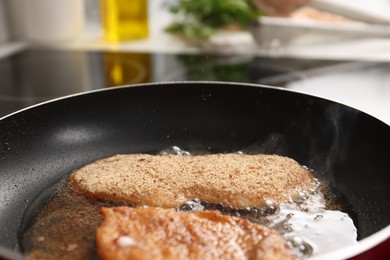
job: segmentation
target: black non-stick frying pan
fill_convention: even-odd
[[[273,153],[288,156],[313,169],[320,178],[326,179],[346,202],[348,211],[355,221],[361,243],[333,252],[329,259],[350,258],[390,239],[390,126],[362,112],[341,104],[313,96],[275,88],[241,84],[188,82],[140,85],[91,92],[59,99],[32,107],[6,117],[0,120],[0,256],[17,258],[21,251],[19,243],[21,223],[27,208],[36,206],[33,200],[62,178],[77,168],[101,158],[122,153],[155,153],[173,145],[189,150],[207,150],[212,153],[225,152],[253,149],[260,153]]]

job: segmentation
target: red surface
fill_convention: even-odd
[[[387,240],[375,247],[367,251],[366,251],[359,255],[352,258],[350,259],[353,260],[390,260],[390,238],[387,239]]]

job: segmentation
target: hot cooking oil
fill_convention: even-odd
[[[148,37],[148,9],[147,0],[100,0],[104,37],[106,41],[113,42],[130,41],[128,40],[140,39]]]

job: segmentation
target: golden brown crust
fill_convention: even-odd
[[[227,205],[241,209],[249,207],[265,207],[271,202],[278,204],[300,197],[301,192],[305,192],[313,187],[314,183],[313,177],[309,171],[290,158],[274,155],[257,155],[219,154],[199,156],[179,156],[171,155],[165,156],[141,154],[131,154],[129,155],[118,155],[95,162],[75,171],[71,176],[72,183],[85,194],[98,198],[131,203],[137,206],[145,205],[162,207],[166,208],[179,206],[190,200],[199,199],[204,202]]]
[[[97,245],[99,256],[103,259],[295,259],[283,238],[273,230],[250,222],[244,219],[223,215],[217,211],[207,211],[192,213],[177,212],[169,209],[155,208],[139,208],[118,207],[114,208],[102,208],[103,222],[97,230]]]

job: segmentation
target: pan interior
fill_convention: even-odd
[[[5,249],[20,252],[17,235],[26,209],[42,192],[55,184],[75,169],[98,159],[121,153],[153,153],[174,145],[193,151],[206,150],[211,153],[238,151],[247,148],[256,147],[256,152],[284,155],[292,158],[314,170],[334,188],[347,203],[359,231],[359,239],[365,238],[389,225],[390,206],[382,200],[390,196],[389,184],[390,154],[390,134],[388,126],[372,117],[349,107],[319,98],[278,89],[236,84],[202,83],[172,83],[124,88],[96,92],[55,101],[15,114],[0,121],[0,159],[0,177],[3,183],[0,195],[0,243]],[[29,209],[39,208],[39,204],[33,205]]]

